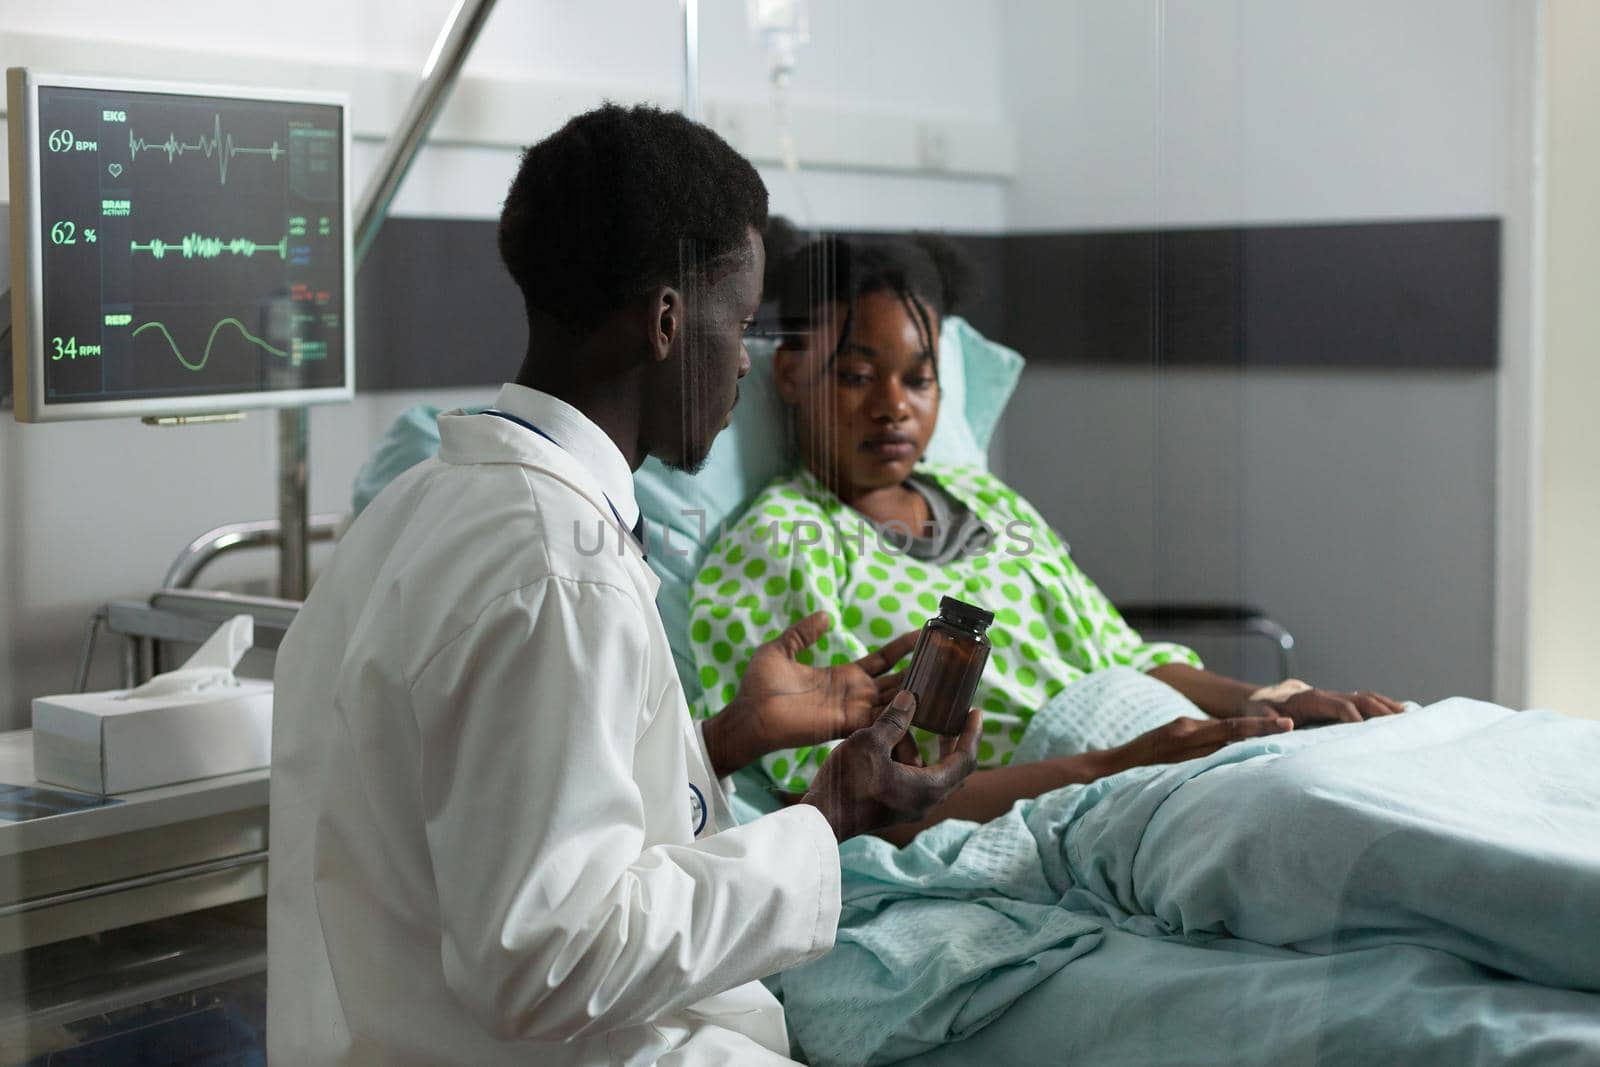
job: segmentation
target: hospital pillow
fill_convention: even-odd
[[[960,352],[958,380],[965,393],[962,406],[977,449],[978,465],[987,468],[986,455],[995,428],[1004,409],[1015,389],[1025,362],[1024,358],[1013,349],[989,340],[962,318],[953,315],[946,322],[941,334],[941,354]]]
[[[688,634],[688,591],[723,523],[731,526],[763,486],[791,468],[789,422],[773,377],[771,343],[750,344],[751,370],[740,384],[740,398],[730,424],[717,439],[702,470],[691,476],[649,458],[635,475],[636,496],[650,532],[649,561],[663,583],[656,599],[685,692],[692,702],[700,694]],[[989,341],[962,319],[951,316],[942,327],[940,346],[941,413],[925,457],[936,462],[987,469],[986,449],[1001,412],[1014,389],[1024,361],[1017,352]]]

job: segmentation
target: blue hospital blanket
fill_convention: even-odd
[[[1179,936],[1140,936],[1107,925],[1097,947],[1020,997],[1003,1016],[971,1037],[904,1060],[906,1067],[1054,1067],[1083,1064],[1105,1067],[1367,1067],[1371,1065],[1422,1067],[1593,1067],[1600,1059],[1600,996],[1511,979],[1437,949],[1401,944],[1320,956],[1226,937],[1198,943]]]
[[[983,825],[951,822],[932,828],[900,851],[874,838],[852,841],[843,849],[844,907],[835,950],[780,979],[791,1031],[812,1064],[885,1064],[977,1033],[1015,1000],[1093,952],[1107,936],[1252,943],[1312,957],[1411,946],[1553,986],[1600,991],[1600,775],[1600,724],[1455,699],[1398,717],[1240,742],[1201,760],[1134,770],[1017,804],[1007,815]],[[1067,699],[1034,717],[1042,738],[1083,733],[1084,704]],[[1153,690],[1122,699],[1150,704],[1127,730],[1186,713],[1181,703],[1161,703]],[[1136,688],[1130,680],[1100,680],[1107,691]]]
[[[978,1032],[1021,995],[1100,942],[1101,924],[1058,907],[1065,868],[1027,827],[1023,805],[983,825],[951,820],[923,832],[903,850],[874,837],[856,838],[842,845],[843,909],[835,949],[819,960],[784,973],[776,983],[790,1010],[789,1027],[814,1064],[888,1062]],[[1203,717],[1197,708],[1169,686],[1131,669],[1119,667],[1091,674],[1068,687],[1035,714],[1015,754],[1020,762],[1114,746],[1180,716]]]

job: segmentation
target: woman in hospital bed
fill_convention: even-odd
[[[719,693],[732,692],[753,646],[807,615],[823,611],[834,625],[803,657],[819,663],[848,664],[937,613],[941,596],[951,595],[994,610],[993,651],[974,700],[985,717],[978,772],[928,821],[993,818],[1019,799],[1140,765],[1175,762],[1207,754],[1232,740],[1285,731],[1293,725],[1391,715],[1402,705],[1376,693],[1333,693],[1290,680],[1264,688],[1206,672],[1191,649],[1143,640],[1073,561],[1059,536],[1027,501],[988,472],[922,462],[940,412],[939,341],[942,318],[953,310],[969,272],[952,247],[938,239],[823,239],[797,251],[769,248],[769,299],[776,297],[785,340],[775,353],[775,381],[795,423],[796,468],[768,485],[710,554],[691,594],[691,636],[709,713],[720,709]],[[1211,718],[1181,717],[1141,732],[1137,714],[1082,734],[1096,750],[1012,763],[1034,713],[1079,679],[1117,666],[1160,680]],[[808,786],[831,746],[823,744],[769,754],[760,764],[780,790],[800,795]]]
[[[1379,694],[1322,692],[1291,681],[1262,689],[1206,672],[1187,648],[1141,640],[1073,561],[1059,537],[1028,502],[987,472],[921,462],[939,415],[939,334],[961,274],[940,243],[854,240],[806,249],[781,261],[774,286],[786,335],[773,369],[794,424],[795,470],[771,483],[714,548],[691,591],[691,641],[710,710],[739,677],[749,648],[806,615],[821,636],[802,658],[843,666],[935,615],[944,594],[994,609],[993,653],[975,699],[985,718],[979,769],[923,826],[841,849],[843,911],[834,951],[780,977],[792,1037],[814,1065],[872,1065],[926,1052],[926,1064],[994,1063],[1600,1063],[1600,776],[1600,724],[1456,699],[1409,713]],[[767,756],[760,766],[783,793],[803,792],[828,752],[824,744]],[[1367,719],[1371,725],[1302,731],[1292,725]]]

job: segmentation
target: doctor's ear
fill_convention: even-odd
[[[686,328],[686,311],[684,299],[680,291],[671,287],[664,286],[651,291],[648,298],[650,311],[649,344],[652,359],[658,363],[668,359],[674,346]]]

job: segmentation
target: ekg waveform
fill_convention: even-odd
[[[206,366],[218,334],[224,326],[233,326],[249,342],[276,356],[287,358],[288,353],[273,346],[261,338],[254,335],[236,318],[229,317],[220,320],[213,326],[198,363],[191,363],[183,354],[165,325],[157,321],[147,322],[132,331],[132,336],[136,337],[145,330],[156,329],[164,336],[174,355],[185,368],[197,373]]]
[[[258,254],[275,253],[281,259],[287,258],[287,236],[274,243],[260,243],[244,238],[223,239],[192,233],[178,241],[168,242],[158,238],[142,243],[135,241],[130,242],[130,253],[147,252],[158,261],[169,254],[180,254],[186,259],[213,259],[225,254],[249,258]]]
[[[169,164],[177,157],[190,152],[201,152],[207,158],[215,157],[218,163],[220,184],[226,185],[230,161],[237,155],[251,155],[268,156],[274,163],[288,151],[275,141],[268,147],[243,147],[235,145],[232,134],[223,134],[218,113],[214,118],[214,129],[211,137],[202,136],[192,144],[180,140],[175,134],[170,133],[165,141],[153,142],[137,136],[130,126],[129,133],[130,160],[136,162],[141,152],[164,151],[167,155]]]

